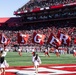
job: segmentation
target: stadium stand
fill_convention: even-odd
[[[47,9],[58,8],[62,8],[66,6],[69,6],[76,5],[76,1],[74,0],[30,0],[29,2],[20,8],[16,11],[15,10],[15,14],[18,14],[30,12],[34,12]]]

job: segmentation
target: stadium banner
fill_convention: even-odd
[[[56,5],[50,6],[50,9],[61,8],[63,7],[63,4],[58,4],[60,5]]]
[[[32,11],[32,12],[36,12],[40,11],[40,8],[36,7],[38,8],[34,8]]]
[[[63,6],[71,6],[76,5],[76,2],[72,3],[66,4],[63,4]]]
[[[47,43],[48,43],[54,47],[57,48],[61,45],[61,41],[52,33],[51,33],[48,39]]]
[[[36,33],[37,32],[34,32],[33,37],[33,43],[36,43],[42,45],[44,44],[45,35]]]

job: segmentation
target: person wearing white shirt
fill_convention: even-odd
[[[19,57],[20,56],[22,56],[22,48],[21,46],[18,50]]]
[[[38,55],[37,53],[33,60],[34,65],[36,73],[37,75],[38,71],[38,68],[41,63],[41,60],[39,56]]]
[[[5,59],[5,57],[7,53],[8,52],[4,50],[0,50],[0,74],[3,73],[3,75],[5,75],[5,68],[8,67],[9,67],[9,65]]]
[[[57,57],[61,57],[60,56],[58,49],[56,49],[55,52]]]

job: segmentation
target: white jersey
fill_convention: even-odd
[[[18,49],[19,53],[22,49]]]
[[[34,63],[35,56],[32,56],[32,62]]]
[[[4,59],[3,63],[0,63],[0,68],[10,67],[9,66],[9,65],[5,59]],[[2,55],[1,56],[1,57],[5,57],[7,55],[7,51],[3,51]]]
[[[32,48],[32,52],[35,52],[34,48],[33,50]]]
[[[56,49],[55,52],[58,52],[58,49]]]
[[[5,57],[7,53],[7,51],[3,51],[2,56],[3,57]]]
[[[48,52],[47,48],[46,50],[45,48],[45,52]]]
[[[6,48],[3,52],[2,55],[4,58],[6,56],[8,51],[10,50]]]
[[[8,52],[9,50],[10,49],[6,49],[4,50]]]
[[[9,65],[5,59],[3,63],[0,63],[0,68],[10,67],[9,66]]]
[[[33,61],[35,66],[37,66],[41,64],[41,60],[39,56],[37,60],[35,60],[35,57]]]
[[[76,52],[76,50],[73,50],[73,52]]]

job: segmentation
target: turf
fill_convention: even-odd
[[[63,54],[59,56],[61,57],[55,57],[57,56],[53,53],[50,53],[50,57],[47,56],[45,57],[44,53],[38,53],[42,61],[43,66],[45,64],[76,64],[76,57],[72,57],[74,56],[71,54]],[[18,52],[8,52],[6,58],[5,58],[11,67],[12,66],[24,66],[33,65],[32,62],[32,56],[31,52],[29,53],[23,52],[21,57],[20,55],[19,57]]]

